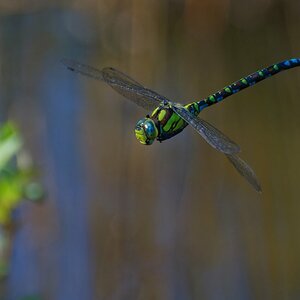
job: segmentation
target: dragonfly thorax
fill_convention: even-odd
[[[145,145],[151,145],[155,139],[158,135],[158,130],[153,120],[147,117],[146,118],[140,119],[136,124],[135,129],[135,133],[136,137],[139,141],[141,143]]]

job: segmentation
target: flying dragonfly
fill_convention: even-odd
[[[240,152],[240,147],[223,133],[206,121],[198,117],[199,114],[203,109],[220,102],[224,99],[238,92],[280,72],[300,65],[300,59],[294,58],[270,66],[253,73],[227,86],[215,93],[201,100],[184,105],[174,102],[152,90],[145,87],[127,75],[113,68],[105,68],[101,70],[95,68],[70,59],[62,59],[62,63],[70,70],[95,79],[105,82],[121,95],[148,111],[152,111],[151,115],[148,115],[137,122],[135,128],[135,134],[140,143],[147,145],[151,145],[155,139],[161,142],[170,138],[178,134],[188,125],[195,129],[209,145],[226,155],[229,160],[236,169],[252,186],[257,192],[261,192],[261,186],[252,168],[236,154]]]

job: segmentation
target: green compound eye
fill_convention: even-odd
[[[145,145],[151,145],[155,139],[158,135],[158,131],[156,126],[153,120],[149,118],[144,118],[140,120],[139,120],[136,125],[135,128],[135,133],[136,137],[139,141],[141,143]]]

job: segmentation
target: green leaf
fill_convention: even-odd
[[[20,135],[13,123],[9,122],[5,124],[0,128],[0,169],[2,169],[15,154],[21,149],[22,145],[22,140]]]

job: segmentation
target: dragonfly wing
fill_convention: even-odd
[[[176,113],[197,131],[211,146],[217,150],[226,154],[232,154],[240,152],[240,147],[234,142],[226,136],[220,131],[212,125],[204,120],[199,118],[191,113],[185,108],[182,105],[173,103],[171,107],[175,113]]]
[[[70,70],[76,72],[94,79],[101,80],[103,81],[103,75],[102,71],[99,70],[90,66],[85,65],[78,62],[74,60],[65,58],[60,61]]]
[[[111,82],[113,79],[118,80],[118,79],[128,83],[131,84],[144,88],[144,86],[133,79],[124,73],[116,69],[111,67],[109,67],[102,69],[102,72],[105,73],[107,78],[110,78]]]
[[[69,59],[62,59],[61,62],[70,70],[88,77],[106,82],[108,84],[115,90],[120,94],[147,110],[152,110],[156,108],[162,100],[160,99],[165,99],[164,97],[150,90],[145,88],[140,84],[136,81],[120,71],[112,68],[104,68],[103,71],[90,66],[82,64],[76,61]]]
[[[239,157],[240,156],[227,154],[226,155],[228,159],[240,174],[241,175],[249,182],[256,191],[261,193],[262,191],[261,186],[257,177],[255,173],[251,167],[243,160]]]
[[[155,92],[143,86],[128,76],[121,72],[113,68],[105,68],[102,70],[103,76],[103,80],[119,93],[128,99],[134,102],[138,105],[148,110],[153,110],[163,101],[169,102],[169,100]]]

